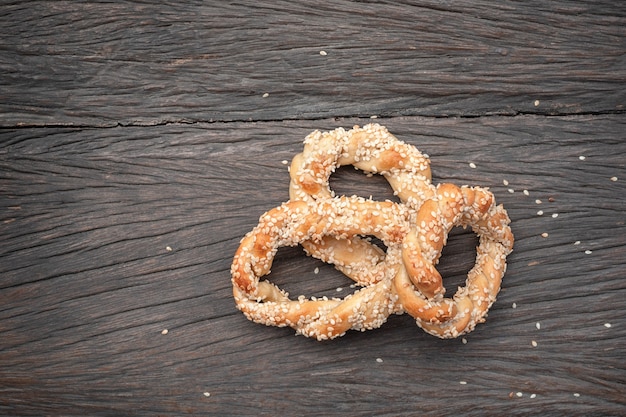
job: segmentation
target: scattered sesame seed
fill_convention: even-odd
[[[554,202],[557,200],[553,197],[549,197],[548,200],[550,202]]]
[[[465,381],[460,381],[458,382],[462,385],[466,385],[468,383]]]
[[[590,250],[586,250],[585,253],[586,254],[588,255],[592,253],[592,251]]]
[[[168,334],[169,330],[168,332],[168,329],[163,329],[161,332],[162,335],[164,335]]]
[[[318,53],[322,56],[326,56],[327,54],[327,52],[323,50],[322,50]]]
[[[518,392],[517,391],[516,396],[521,398],[523,395],[523,393],[522,392]]]
[[[580,397],[580,394],[578,393],[574,393],[573,396],[576,397]]]
[[[537,347],[537,342],[533,340],[532,342],[531,340],[531,344],[533,347]]]
[[[338,292],[340,292],[344,289],[341,287],[340,287],[336,288],[337,293]]]
[[[539,210],[538,212],[537,210],[537,215],[540,216],[542,216],[544,214],[543,210]]]
[[[470,168],[476,169],[474,168],[478,167],[474,164],[476,163],[471,162],[469,164]]]
[[[383,359],[381,358],[376,358],[376,362],[378,363],[382,363],[383,361]]]
[[[579,241],[575,241],[574,244],[575,245],[580,245],[581,243],[581,241],[577,240]]]
[[[370,119],[376,119],[379,117],[376,115],[372,115],[371,114]]]
[[[517,304],[514,302],[513,304],[512,302],[512,307],[513,309],[517,308]]]
[[[545,232],[540,235],[544,238],[546,238],[550,235],[546,232]]]
[[[579,160],[581,160],[582,161],[586,159],[586,157],[582,155],[580,157],[579,155]]]
[[[531,400],[532,399],[536,398],[536,394],[534,393],[530,395]]]
[[[280,162],[284,165],[286,165],[290,162],[287,160],[283,160]]]
[[[468,342],[466,338],[462,338],[462,342],[463,344],[467,344],[467,342]]]
[[[552,216],[552,218],[557,218],[558,217],[558,213],[553,213]]]
[[[172,248],[170,246],[166,246],[166,251],[172,251]]]
[[[314,270],[314,274],[318,274],[319,273],[319,269],[317,266]]]
[[[539,106],[540,102],[539,100],[535,100],[534,102],[534,106],[536,107]]]
[[[612,324],[611,326],[611,323],[606,323],[605,322],[604,327],[609,328],[611,328]]]
[[[509,184],[509,183],[505,178],[503,181],[503,185],[508,186]]]
[[[540,322],[537,322],[536,325],[535,325],[538,330],[542,327],[541,326]]]
[[[269,97],[269,93],[265,93],[261,96],[264,98],[265,98]]]
[[[536,199],[535,202],[537,204],[542,204],[542,201],[540,199]]]
[[[210,392],[205,392],[202,394],[206,397],[209,397],[211,395]]]
[[[618,181],[618,177],[614,176],[609,179],[614,182]]]
[[[528,190],[526,189],[524,189],[523,192],[524,195],[529,196],[530,194]]]
[[[510,188],[508,190],[509,193],[514,193],[514,189]]]

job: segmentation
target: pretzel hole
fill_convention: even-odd
[[[476,248],[479,243],[479,238],[470,228],[454,227],[448,235],[447,243],[444,247],[438,264],[436,267],[443,279],[443,283],[446,290],[445,297],[452,297],[456,292],[459,287],[465,286],[468,273],[474,266],[476,261]]]
[[[274,258],[270,274],[259,278],[263,280],[268,280],[289,293],[289,297],[294,300],[303,295],[307,298],[315,297],[342,298],[356,291],[359,287],[353,286],[354,282],[339,271],[332,265],[306,255],[304,249],[300,245],[293,247],[280,247]]]
[[[340,167],[330,176],[329,183],[331,189],[336,195],[359,196],[367,199],[371,197],[372,199],[380,201],[388,200],[396,202],[400,202],[399,198],[395,196],[393,190],[387,181],[382,175],[376,174],[369,174],[350,165]]]

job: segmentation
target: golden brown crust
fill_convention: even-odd
[[[389,314],[408,312],[424,330],[439,337],[448,338],[469,332],[484,319],[499,290],[506,267],[506,257],[514,247],[509,218],[503,207],[496,205],[494,195],[484,188],[458,187],[452,184],[431,185],[429,159],[415,148],[400,141],[378,124],[346,131],[340,128],[330,132],[314,132],[306,138],[303,152],[294,157],[290,169],[290,201],[265,213],[255,228],[242,239],[232,265],[233,292],[237,306],[251,320],[268,325],[293,327],[301,334],[321,340],[340,336],[350,329],[361,330],[376,328],[385,322]],[[308,299],[301,295],[296,301],[270,282],[259,280],[268,274],[278,247],[301,244],[307,253],[333,265],[364,288],[342,299]],[[469,271],[465,286],[461,287],[452,298],[446,298],[442,278],[436,267],[450,230],[455,226],[470,227],[480,237],[475,266]],[[368,172],[384,175],[402,202],[375,201],[354,197],[336,197],[329,187],[329,177],[337,167],[349,164]],[[386,253],[368,240],[367,236],[379,237],[387,247]]]

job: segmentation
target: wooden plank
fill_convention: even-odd
[[[622,1],[580,2],[562,1],[495,4],[485,1],[394,3],[322,1],[313,6],[306,2],[243,1],[232,4],[221,2],[126,2],[122,3],[30,1],[4,5],[0,16],[2,52],[0,56],[0,126],[90,126],[143,125],[184,122],[308,119],[355,116],[529,114],[565,115],[570,114],[623,113],[625,100],[626,61],[625,54],[626,7]]]
[[[288,174],[284,163],[302,148],[301,141],[309,131],[367,123],[368,119],[338,119],[252,123],[220,123],[105,129],[33,128],[3,129],[0,139],[0,335],[0,413],[8,415],[352,415],[437,415],[462,413],[476,415],[620,415],[624,410],[626,347],[625,280],[626,144],[623,140],[624,118],[620,115],[550,117],[528,116],[510,117],[446,118],[398,117],[381,121],[397,136],[431,155],[434,180],[490,187],[509,212],[516,239],[502,291],[486,322],[462,340],[439,340],[420,331],[408,316],[394,316],[380,329],[363,333],[352,332],[327,344],[294,336],[292,330],[269,328],[249,322],[235,309],[231,294],[229,267],[240,238],[255,225],[260,214],[287,199]],[[335,295],[339,285],[347,290],[347,280],[329,266],[304,256],[298,248],[280,250],[270,278],[294,294]],[[440,267],[449,286],[458,285],[473,262],[474,235],[456,231],[445,251]],[[333,186],[339,193],[392,197],[384,179],[342,169],[333,176]]]

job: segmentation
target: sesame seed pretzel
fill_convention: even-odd
[[[408,312],[425,331],[438,337],[451,338],[470,331],[484,319],[499,290],[502,277],[506,269],[506,256],[512,251],[513,239],[506,210],[495,204],[494,195],[484,188],[457,187],[451,184],[431,185],[429,160],[415,148],[400,141],[378,124],[346,131],[340,128],[330,132],[314,132],[306,138],[303,152],[295,156],[290,167],[290,201],[264,214],[255,228],[242,239],[231,269],[234,295],[237,306],[250,320],[268,325],[293,327],[301,334],[321,340],[343,335],[348,329],[367,330],[381,326],[390,314]],[[296,302],[274,284],[258,279],[268,274],[278,247],[301,244],[308,254],[331,264],[364,288],[342,299],[310,299],[300,296]],[[470,271],[465,285],[451,298],[446,298],[441,276],[435,268],[450,231],[455,226],[470,227],[480,237],[475,266]],[[343,165],[352,165],[369,173],[379,173],[387,179],[402,203],[380,202],[354,197],[336,197],[329,187],[329,177],[336,168]],[[387,253],[368,241],[367,236],[376,236],[387,246]]]
[[[257,226],[243,238],[235,255],[231,270],[234,295],[237,307],[251,320],[258,323],[282,327],[291,325],[298,333],[321,340],[333,338],[342,335],[349,329],[364,330],[380,327],[391,313],[403,313],[397,298],[392,281],[402,262],[400,244],[409,231],[409,211],[406,207],[390,202],[376,202],[354,197],[341,197],[334,199],[329,199],[313,204],[302,201],[290,201],[263,214]],[[296,245],[305,241],[317,241],[330,235],[348,239],[362,233],[374,235],[390,247],[384,261],[384,276],[377,282],[343,298],[306,299],[304,295],[292,301],[287,293],[268,281],[260,281],[259,278],[269,273],[275,255],[279,247]],[[340,263],[344,260],[334,260],[329,253],[329,260]]]

